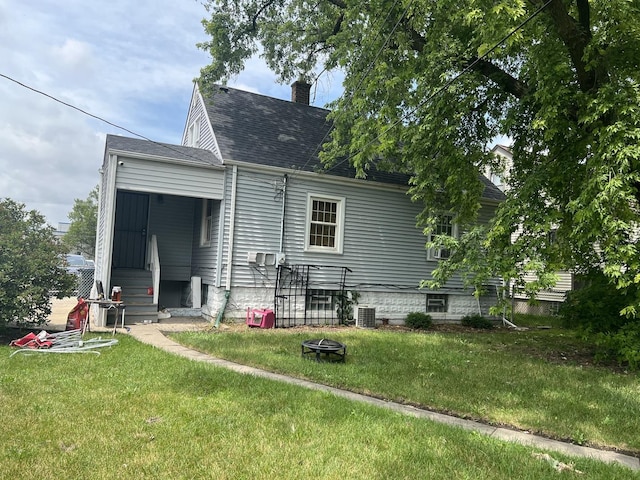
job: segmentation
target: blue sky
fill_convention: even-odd
[[[0,73],[155,141],[180,143],[193,86],[192,82],[209,60],[208,54],[197,49],[195,44],[206,39],[200,20],[207,15],[204,7],[195,0],[117,0],[88,2],[84,0],[0,0]],[[75,198],[84,199],[97,183],[104,150],[104,141],[106,133],[130,135],[0,77],[0,198],[8,197],[42,213],[53,226],[65,221]],[[260,59],[252,59],[243,73],[228,84],[233,87],[284,99],[290,99],[290,86],[277,84],[275,76]],[[324,80],[318,87],[315,105],[322,106],[340,94],[339,80]]]

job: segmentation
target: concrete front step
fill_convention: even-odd
[[[157,322],[157,305],[153,303],[153,295],[149,295],[149,289],[152,284],[152,276],[151,271],[130,269],[113,269],[111,284],[122,287],[122,300],[126,306],[126,317],[131,318],[133,322],[141,322],[145,320]]]

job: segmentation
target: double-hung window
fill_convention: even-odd
[[[433,242],[437,236],[441,236],[443,235],[453,237],[457,237],[457,227],[453,221],[453,215],[449,214],[442,214],[437,217],[434,228],[429,237],[429,241]],[[428,252],[428,260],[443,260],[449,258],[451,252],[448,248],[441,247],[430,248]]]
[[[192,122],[187,131],[187,146],[196,147],[200,147],[200,119],[197,119]]]
[[[212,239],[213,217],[213,200],[209,199],[203,199],[202,209],[201,226],[200,246],[206,246],[210,245]]]
[[[342,253],[343,241],[345,199],[338,197],[331,197],[309,194],[307,204],[307,213],[305,250],[310,251],[332,253]]]

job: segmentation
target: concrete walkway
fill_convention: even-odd
[[[541,449],[560,452],[567,455],[592,458],[605,462],[616,462],[635,470],[640,470],[640,459],[632,456],[557,441],[518,431],[488,425],[375,398],[351,392],[242,365],[210,356],[183,346],[166,337],[162,332],[194,330],[201,330],[211,325],[202,321],[187,319],[168,319],[156,324],[137,324],[127,325],[130,335],[142,342],[152,345],[165,351],[197,361],[205,362],[232,370],[238,373],[252,375],[316,390],[326,391],[340,397],[389,409],[404,414],[479,432],[488,436]]]

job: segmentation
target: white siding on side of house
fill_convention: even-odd
[[[116,188],[126,190],[150,193],[161,193],[171,195],[203,198],[222,199],[224,176],[224,168],[211,168],[195,165],[165,162],[151,159],[132,158],[119,155],[116,182]]]
[[[182,145],[188,146],[189,127],[195,122],[199,122],[199,142],[198,147],[212,151],[217,158],[222,158],[209,120],[206,114],[203,100],[196,85],[193,92],[192,100],[188,114],[182,141]]]
[[[571,272],[563,271],[555,272],[557,276],[557,281],[555,286],[550,289],[542,290],[536,294],[536,299],[541,301],[560,302],[564,302],[566,293],[573,289],[573,275]],[[526,282],[532,282],[537,280],[536,275],[532,273],[523,275]],[[528,297],[522,293],[515,293],[514,297],[520,299],[527,299]]]

